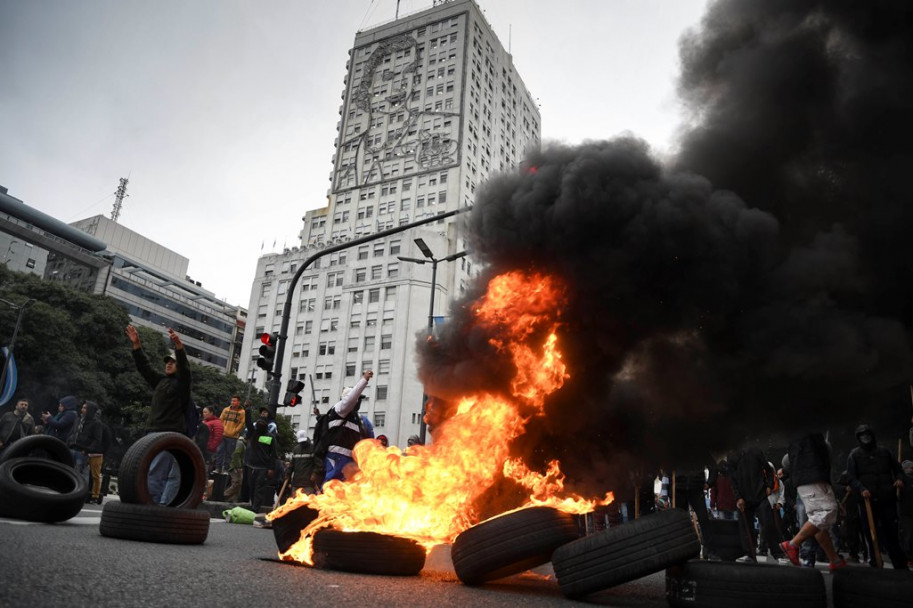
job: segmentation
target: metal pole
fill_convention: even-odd
[[[281,373],[284,356],[284,348],[291,314],[292,296],[299,280],[304,271],[316,260],[329,254],[409,230],[413,228],[438,221],[471,210],[473,207],[464,207],[452,211],[446,212],[379,232],[375,234],[355,239],[346,243],[328,247],[310,257],[300,266],[291,280],[287,291],[286,300],[283,309],[282,318],[274,362],[274,369],[270,387],[268,408],[271,416],[275,417],[281,385]]]
[[[433,258],[432,261],[431,295],[430,300],[428,323],[429,337],[433,334],[433,318],[435,298],[436,278],[437,267],[439,260]]]

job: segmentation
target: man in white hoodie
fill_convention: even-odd
[[[322,455],[325,459],[326,474],[323,483],[332,479],[344,480],[345,476],[344,471],[345,467],[353,462],[352,451],[356,443],[362,439],[362,430],[359,417],[358,409],[361,399],[362,393],[373,376],[373,371],[368,370],[353,388],[344,388],[340,400],[327,413],[328,418],[327,431],[320,437],[319,442],[315,449],[315,455]]]

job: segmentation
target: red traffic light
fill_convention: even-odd
[[[275,341],[274,334],[267,333],[263,333],[260,337],[260,341],[264,344],[270,346],[275,346]]]

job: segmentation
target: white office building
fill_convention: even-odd
[[[305,380],[305,405],[314,400],[322,413],[338,400],[343,387],[352,386],[367,368],[375,371],[363,409],[375,426],[375,434],[387,434],[392,444],[404,446],[408,437],[419,432],[423,389],[416,376],[415,349],[417,336],[427,331],[432,300],[435,318],[446,314],[449,302],[460,295],[476,270],[471,255],[437,263],[433,293],[431,255],[437,261],[466,251],[456,216],[325,256],[308,267],[293,290],[289,284],[299,266],[322,249],[473,204],[477,186],[494,173],[515,171],[527,151],[540,145],[540,112],[507,53],[473,0],[452,0],[359,33],[349,53],[327,207],[305,213],[300,246],[260,258],[250,298],[248,325],[237,375],[267,389],[267,373],[257,367],[259,335],[279,330],[286,299],[293,299],[284,356],[280,400],[290,377]],[[279,410],[292,417],[295,428],[313,428],[312,406]],[[429,262],[402,261],[400,256]]]

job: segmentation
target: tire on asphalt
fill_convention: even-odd
[[[426,550],[414,540],[371,532],[343,532],[331,529],[323,529],[316,532],[313,537],[313,561],[316,568],[368,574],[408,576],[418,574],[425,565]]]
[[[668,568],[666,572],[666,592],[668,604],[674,608],[764,608],[772,606],[779,608],[827,608],[827,599],[824,578],[818,570],[811,568],[796,568],[767,564],[749,564],[690,561],[682,565]]]
[[[194,442],[184,435],[174,432],[163,432],[146,435],[133,444],[124,455],[118,474],[118,491],[121,502],[144,505],[153,505],[148,488],[148,475],[150,464],[156,455],[165,451],[169,452],[177,462],[179,470],[179,488],[175,496],[167,506],[180,509],[195,509],[202,501],[206,481],[205,466],[202,454]]]
[[[23,457],[44,458],[61,463],[72,468],[74,464],[74,459],[71,450],[64,442],[57,438],[49,435],[31,435],[17,440],[5,449],[0,457],[0,463],[13,458]]]
[[[577,539],[579,535],[576,522],[571,515],[546,507],[531,507],[499,516],[467,529],[457,536],[452,546],[451,556],[456,574],[465,585],[477,585],[518,573],[549,562],[555,549]]]
[[[577,598],[649,575],[698,556],[701,548],[697,534],[687,513],[679,508],[643,517],[614,528],[576,540],[557,549],[551,558],[560,590],[568,597]]]
[[[306,506],[302,506],[272,521],[272,529],[279,553],[285,553],[300,540],[302,530],[308,526],[319,514],[319,511]]]
[[[7,460],[0,464],[0,516],[38,522],[53,523],[65,521],[77,515],[82,508],[89,491],[88,483],[71,467],[55,461],[41,458],[20,457]]]
[[[206,510],[186,509],[179,509],[155,505],[135,504],[113,501],[105,504],[101,517],[100,532],[102,536],[130,540],[168,544],[201,544],[207,539],[210,523],[210,515]]]
[[[833,573],[832,593],[834,608],[867,608],[873,606],[880,608],[896,608],[909,607],[913,598],[913,576],[909,571],[881,569],[866,567],[847,567]]]

